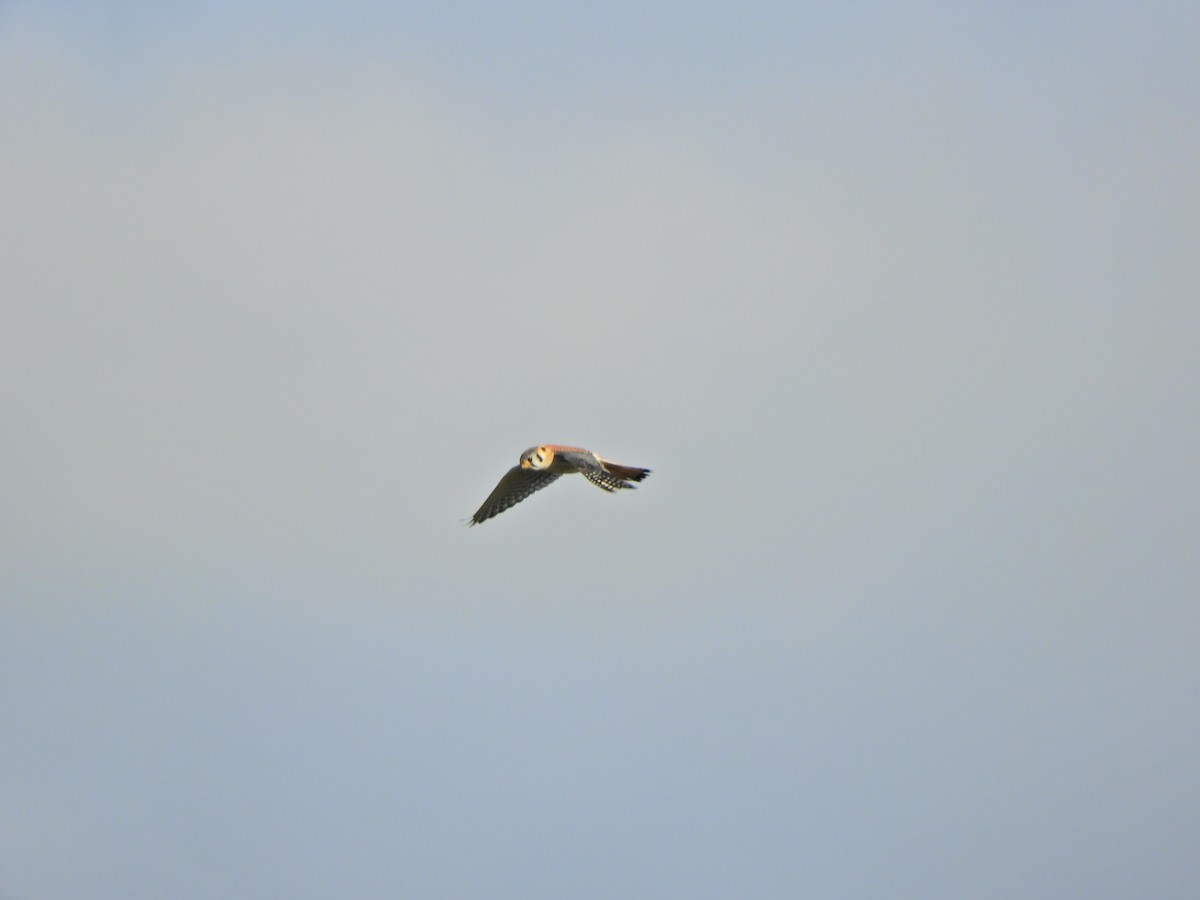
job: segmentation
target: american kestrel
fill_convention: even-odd
[[[619,465],[582,448],[549,444],[530,448],[521,454],[518,465],[510,469],[472,518],[469,525],[479,524],[499,514],[555,481],[562,475],[579,472],[595,485],[610,493],[620,489],[634,489],[633,481],[640,482],[650,473],[648,469]]]

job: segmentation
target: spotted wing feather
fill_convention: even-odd
[[[515,465],[502,479],[472,518],[470,524],[479,524],[505,511],[556,480],[560,476],[547,470],[524,469]]]
[[[620,489],[631,489],[635,486],[629,483],[627,478],[609,471],[596,456],[589,452],[561,451],[556,455],[568,461],[572,465],[591,482],[607,492],[614,492]],[[637,480],[644,478],[646,474],[642,474]]]

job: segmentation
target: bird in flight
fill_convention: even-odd
[[[582,448],[551,444],[530,448],[522,453],[518,464],[508,471],[471,519],[469,525],[479,524],[503,512],[564,475],[578,472],[598,487],[610,493],[622,489],[632,489],[650,473],[649,469],[620,465]]]

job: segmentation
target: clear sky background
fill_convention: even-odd
[[[0,7],[0,889],[3,899],[438,897],[1195,898],[1200,889],[1200,16],[1190,4],[637,4],[71,3],[15,1]],[[462,524],[526,446],[574,443],[655,472],[637,491],[610,496],[568,478],[478,529]]]

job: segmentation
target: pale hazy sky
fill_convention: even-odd
[[[135,898],[1198,897],[1200,889],[1200,15],[1186,4],[798,5],[611,4],[587,13],[570,4],[213,4],[183,12],[148,3],[17,2],[0,11],[0,898]],[[525,447],[544,441],[580,444],[655,472],[638,491],[611,497],[569,478],[477,529],[462,524]]]

